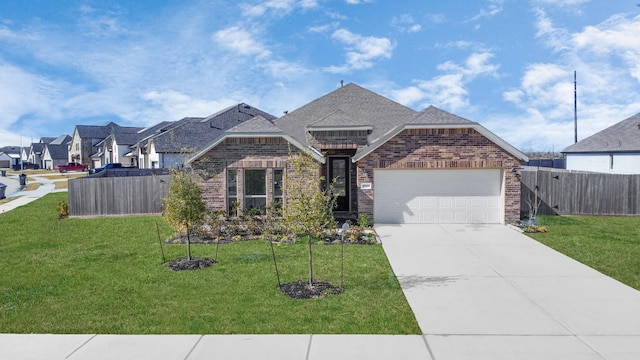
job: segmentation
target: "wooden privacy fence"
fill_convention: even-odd
[[[138,214],[161,214],[163,206],[163,200],[168,192],[170,175],[157,175],[151,176],[107,177],[70,179],[68,188],[69,216],[118,216]]]
[[[581,172],[557,169],[530,167],[525,167],[521,172],[521,211],[526,218],[530,211],[529,203],[533,203],[537,186],[539,201],[538,214],[545,215],[561,214],[586,215],[640,215],[640,175],[627,175]]]

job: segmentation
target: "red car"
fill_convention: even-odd
[[[83,171],[87,169],[85,165],[77,163],[69,163],[65,164],[56,166],[56,170],[57,170],[62,173],[69,171]]]

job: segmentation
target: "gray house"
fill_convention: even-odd
[[[196,117],[188,117],[174,122],[166,123],[155,132],[144,138],[131,148],[137,153],[140,168],[170,168],[183,166],[187,158],[191,156],[226,130],[257,116],[261,116],[272,121],[276,117],[244,103],[240,103],[229,107],[204,118]]]
[[[566,169],[571,170],[577,170],[616,174],[640,174],[640,112],[566,148],[562,151],[566,156]]]

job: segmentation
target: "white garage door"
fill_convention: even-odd
[[[391,170],[381,169],[374,171],[374,219],[377,224],[409,223],[502,223],[503,218],[502,183],[503,176],[501,169],[445,170]]]

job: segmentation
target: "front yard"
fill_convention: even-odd
[[[640,291],[640,216],[628,217],[565,216],[543,216],[539,218],[538,224],[547,228],[548,232],[529,234],[533,238],[550,247],[634,288]]]
[[[66,199],[67,193],[55,193],[0,216],[0,331],[4,333],[20,333],[219,334],[321,333],[418,334],[420,330],[380,245],[349,245],[345,247],[345,293],[314,300],[296,300],[283,295],[278,289],[269,244],[264,241],[247,241],[220,245],[217,265],[202,270],[173,272],[162,266],[156,222],[163,240],[169,238],[174,231],[159,216],[59,220],[56,212],[57,202]],[[307,247],[303,244],[276,246],[282,283],[303,279],[307,276]],[[340,284],[340,245],[315,245],[314,250],[314,274],[320,279]],[[215,245],[193,244],[193,257],[214,257]],[[185,256],[185,245],[163,245],[168,259]]]

